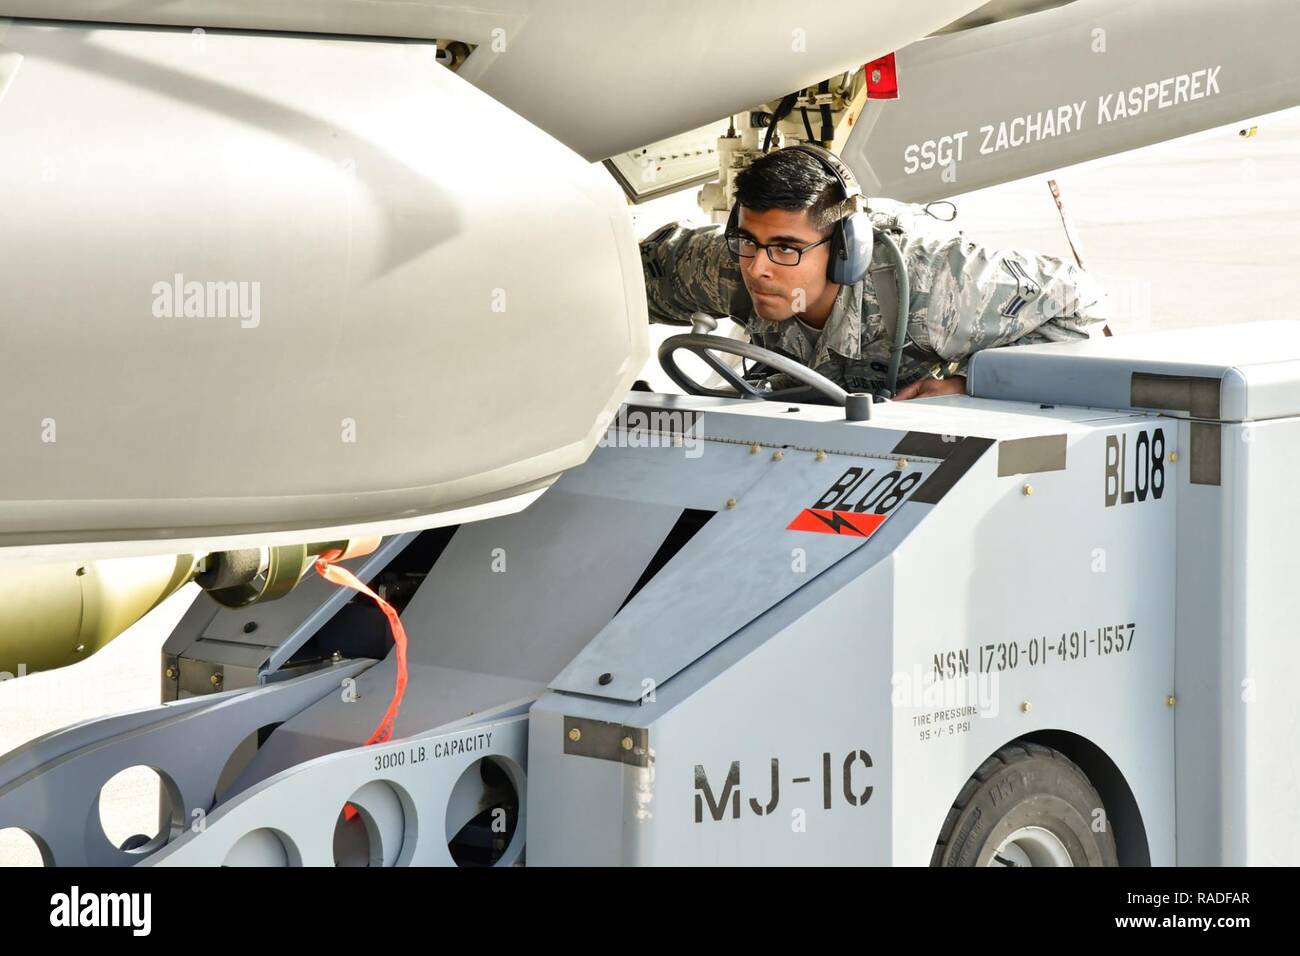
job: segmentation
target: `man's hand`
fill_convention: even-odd
[[[940,379],[926,377],[914,382],[903,389],[893,399],[897,401],[951,394],[966,394],[966,376],[957,375]]]

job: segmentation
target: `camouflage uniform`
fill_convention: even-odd
[[[1103,321],[1104,295],[1094,278],[1076,266],[1054,257],[1011,250],[994,251],[965,239],[957,229],[923,214],[921,207],[873,199],[871,215],[876,227],[898,226],[895,238],[907,264],[911,288],[907,343],[900,361],[898,389],[944,368],[949,374],[960,373],[970,355],[983,348],[1088,338],[1087,325]],[[671,222],[640,243],[651,321],[688,325],[693,311],[732,316],[744,324],[754,344],[788,355],[852,391],[884,389],[892,345],[892,324],[883,313],[874,282],[895,283],[893,270],[875,271],[891,262],[885,246],[877,240],[871,270],[858,284],[841,287],[819,340],[812,345],[793,320],[777,322],[759,319],[754,313],[736,262],[730,257],[720,224],[692,229]],[[795,384],[782,375],[772,378],[775,388]]]

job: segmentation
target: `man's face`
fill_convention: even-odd
[[[789,319],[797,312],[803,315],[811,304],[821,302],[830,284],[826,274],[830,246],[828,242],[804,252],[797,266],[786,266],[773,262],[762,248],[751,258],[740,257],[739,266],[744,283],[751,296],[755,312],[762,320],[777,321]],[[759,243],[774,243],[800,249],[822,239],[827,233],[820,233],[812,226],[807,210],[793,211],[777,209],[754,211],[741,206],[736,232]]]

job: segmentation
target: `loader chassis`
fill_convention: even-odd
[[[1300,860],[1300,828],[1276,779],[1296,766],[1287,732],[1300,707],[1285,685],[1287,627],[1298,607],[1288,544],[1300,530],[1289,489],[1300,459],[1296,377],[1300,322],[981,352],[970,367],[970,395],[874,406],[870,421],[848,422],[837,407],[632,393],[597,450],[521,513],[391,539],[353,569],[376,583],[394,561],[419,583],[401,612],[410,641],[410,679],[394,742],[361,748],[392,694],[395,660],[380,647],[369,659],[329,654],[349,605],[316,581],[263,608],[225,609],[200,596],[166,644],[163,661],[179,673],[224,669],[240,676],[209,695],[173,681],[167,706],[58,731],[0,761],[0,825],[26,828],[54,863],[517,864],[929,863],[989,857],[1049,861],[1057,851],[1036,825],[998,832],[980,806],[1007,805],[1030,780],[1075,788],[1075,835],[1101,834],[1119,864],[1279,863]],[[173,804],[159,837],[134,849],[113,848],[88,818],[99,786],[119,769],[142,763],[159,769]],[[217,772],[243,746],[215,801]],[[974,798],[967,781],[994,780]]]

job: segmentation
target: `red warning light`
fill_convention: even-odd
[[[899,97],[895,53],[891,53],[865,64],[864,69],[867,85],[867,99],[894,99]]]

